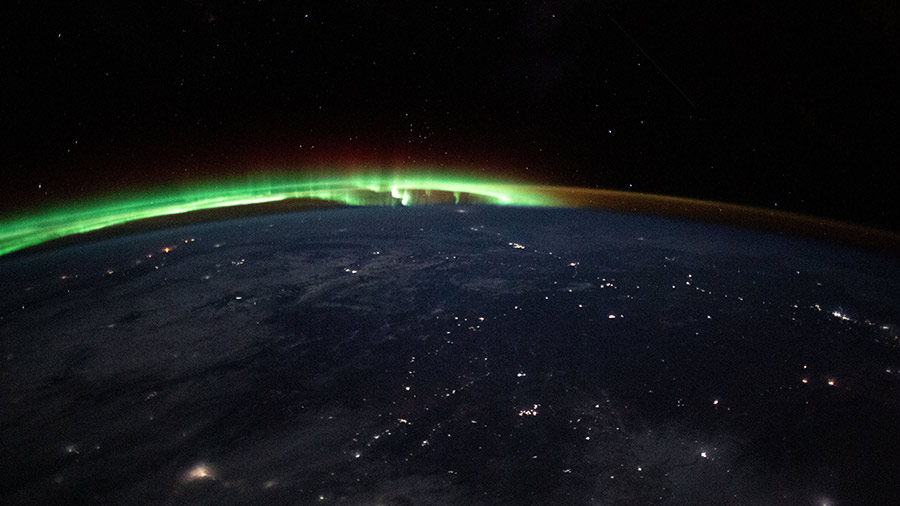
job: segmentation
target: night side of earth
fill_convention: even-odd
[[[248,200],[246,192],[207,194],[207,209],[294,199],[322,199],[337,205],[231,215],[130,230],[33,249],[28,247],[88,230],[72,229],[29,242],[23,223],[64,224],[64,215],[34,213],[1,225],[0,287],[2,504],[175,504],[506,505],[592,504],[615,505],[792,505],[893,504],[900,495],[900,432],[900,260],[872,245],[878,233],[850,245],[826,240],[860,232],[833,224],[803,235],[804,220],[723,205],[597,192],[445,180],[357,181],[306,186],[271,184]],[[90,229],[198,209],[196,195],[156,197],[154,210]],[[85,220],[109,218],[134,198],[79,208]]]

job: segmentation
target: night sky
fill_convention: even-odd
[[[4,6],[2,44],[3,183],[0,216],[14,215],[18,209],[110,191],[290,168],[463,168],[490,177],[713,199],[829,217],[896,230],[896,185],[888,181],[900,164],[900,12],[886,0],[744,2],[636,0],[609,2],[419,2],[407,4],[377,2],[103,2],[19,2]]]

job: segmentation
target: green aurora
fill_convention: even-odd
[[[276,202],[292,199],[312,199],[354,206],[378,206],[477,203],[520,206],[561,206],[558,200],[542,193],[540,186],[486,181],[467,176],[421,174],[385,176],[373,175],[360,175],[314,178],[292,175],[272,175],[241,181],[208,182],[174,188],[165,188],[106,196],[45,209],[36,209],[0,221],[0,256],[57,239],[139,220],[212,209]]]
[[[281,212],[330,204],[357,206],[390,206],[480,204],[537,207],[589,208],[619,212],[636,213],[718,223],[859,246],[893,255],[900,254],[900,234],[842,222],[784,212],[725,203],[659,195],[574,187],[549,186],[482,179],[463,174],[440,174],[421,171],[414,174],[305,175],[284,173],[214,181],[99,196],[64,205],[39,208],[0,218],[0,256],[60,239],[117,226],[168,216],[185,215],[188,221],[208,210],[236,210],[228,216],[239,216],[262,212]],[[288,203],[280,208],[272,203]]]

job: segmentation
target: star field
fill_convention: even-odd
[[[7,211],[87,197],[98,193],[266,170],[326,165],[402,168],[406,166],[481,167],[486,173],[547,183],[678,195],[783,209],[893,228],[891,192],[879,183],[881,171],[898,157],[894,138],[900,104],[892,90],[900,86],[895,26],[857,5],[773,4],[765,7],[697,2],[676,6],[631,2],[428,3],[401,8],[350,3],[298,4],[264,1],[185,3],[164,6],[133,6],[102,2],[88,7],[54,2],[42,8],[23,4],[10,7],[13,29],[2,49],[9,63],[3,78],[7,124],[3,169],[14,176],[2,204]]]

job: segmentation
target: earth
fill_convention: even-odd
[[[0,393],[0,500],[4,504],[298,504],[382,505],[717,504],[753,505],[894,504],[900,495],[900,260],[837,245],[692,221],[591,210],[460,206],[342,208],[250,217],[138,233],[0,259]]]

